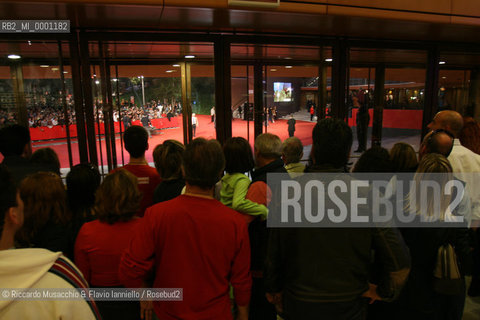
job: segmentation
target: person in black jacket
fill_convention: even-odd
[[[294,136],[296,120],[294,118],[292,114],[287,122],[288,126],[289,137],[293,137]]]
[[[283,313],[283,318],[287,320],[333,319],[338,320],[360,320],[365,318],[367,298],[372,301],[380,299],[389,300],[396,298],[407,277],[409,268],[409,257],[400,235],[392,228],[279,228],[270,230],[265,271],[265,284],[269,300],[276,305],[278,311]],[[339,119],[327,118],[317,123],[313,131],[312,165],[308,168],[309,172],[329,172],[337,174],[340,178],[349,179],[342,174],[347,163],[352,142],[352,132],[346,123]],[[376,252],[374,263],[383,270],[377,287],[368,283],[369,271],[372,261],[372,251]],[[297,179],[310,181],[311,177],[307,174]]]
[[[266,205],[270,208],[280,204],[281,200],[278,194],[278,190],[270,189],[271,185],[266,186],[268,173],[287,173],[281,158],[282,152],[282,142],[278,136],[269,133],[265,133],[257,136],[254,145],[254,154],[256,166],[252,174],[252,183],[249,188],[246,198],[252,201]],[[276,320],[276,314],[274,306],[269,303],[265,296],[264,276],[263,273],[268,235],[268,230],[266,226],[266,221],[257,218],[249,224],[249,231],[251,251],[252,294],[250,303],[249,320]],[[268,201],[268,194],[271,194],[271,202]]]
[[[359,107],[358,112],[356,118],[356,127],[358,144],[358,148],[354,152],[362,152],[366,150],[367,140],[367,132],[370,118],[367,105],[365,104],[359,105],[358,100],[354,100]]]

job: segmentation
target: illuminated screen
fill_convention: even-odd
[[[274,82],[274,102],[291,102],[292,100],[292,88],[291,83],[278,82]]]

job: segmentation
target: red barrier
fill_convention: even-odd
[[[45,140],[58,139],[62,139],[67,137],[66,128],[63,126],[55,126],[51,127],[40,127],[30,128],[31,141]],[[181,122],[178,117],[170,118],[171,122],[166,118],[156,119],[152,119],[151,122],[153,126],[159,129],[164,129],[176,127],[179,127]],[[77,137],[77,127],[75,124],[69,126],[70,134],[71,138]],[[120,133],[120,122],[115,122],[114,127],[115,133]],[[105,134],[104,123],[100,123],[100,134]],[[142,125],[140,121],[133,121],[132,124],[137,125]],[[95,122],[95,134],[98,134],[98,126]],[[125,129],[122,122],[122,133]]]
[[[383,109],[383,128],[391,128],[412,129],[416,129],[420,130],[422,126],[423,110],[412,110],[390,109]],[[356,126],[356,115],[359,109],[352,109],[352,117],[348,119],[348,124],[351,126]],[[370,117],[369,127],[371,127],[373,122],[373,109],[369,109],[369,113]]]

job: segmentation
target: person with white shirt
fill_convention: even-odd
[[[465,189],[471,200],[471,206],[470,227],[478,233],[480,225],[480,192],[478,192],[480,185],[480,156],[467,148],[462,146],[458,138],[463,126],[463,118],[458,112],[450,110],[446,110],[437,113],[432,121],[428,126],[429,129],[434,130],[443,129],[451,132],[454,136],[454,145],[448,159],[453,169],[453,172],[456,177],[466,183]],[[476,296],[480,295],[480,278],[478,261],[480,261],[480,245],[478,242],[474,255],[474,259],[477,265],[474,265],[471,285],[468,292],[469,296]]]
[[[455,176],[463,181],[467,184],[466,189],[468,189],[472,204],[472,208],[471,227],[476,228],[480,226],[480,193],[476,191],[480,186],[477,179],[474,177],[480,177],[480,155],[476,154],[470,150],[462,146],[458,138],[460,132],[463,126],[463,118],[458,112],[450,110],[447,110],[437,113],[432,121],[427,127],[431,130],[443,129],[451,133],[454,137],[454,145],[448,159],[453,169]]]
[[[191,121],[192,125],[193,137],[197,136],[196,135],[196,129],[198,125],[198,120],[195,113],[192,113],[192,117]]]

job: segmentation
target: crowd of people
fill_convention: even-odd
[[[155,119],[167,117],[171,118],[180,114],[182,110],[180,103],[162,103],[152,100],[142,107],[136,105],[132,103],[122,102],[120,106],[120,111],[116,107],[113,113],[113,120],[116,122],[121,121],[124,117],[128,117],[132,121],[141,120],[144,114],[148,115],[150,119]],[[65,115],[63,106],[51,106],[40,104],[36,104],[27,108],[29,127],[33,128],[40,127],[51,127],[66,124]],[[10,124],[17,123],[17,118],[16,111],[10,109],[0,108],[0,127]],[[76,124],[75,108],[71,102],[67,104],[68,122],[69,125]],[[99,102],[99,108],[94,104],[94,117],[100,122],[104,122],[104,115],[103,108]]]
[[[480,195],[471,172],[480,172],[479,125],[472,119],[464,119],[455,111],[442,111],[435,116],[417,154],[411,145],[399,142],[390,151],[377,146],[364,151],[353,168],[353,173],[413,173],[417,182],[430,173],[453,174],[468,187],[462,197],[462,209],[454,212],[465,217],[468,224],[459,224],[452,228],[397,228],[383,225],[364,228],[267,228],[267,222],[285,200],[279,184],[267,182],[270,173],[282,173],[289,179],[308,184],[314,173],[345,173],[352,145],[352,130],[340,119],[329,118],[318,121],[312,132],[313,146],[307,163],[302,163],[304,145],[293,135],[283,142],[275,134],[265,133],[256,137],[253,150],[243,137],[228,138],[222,146],[218,141],[196,138],[187,145],[168,139],[153,149],[155,169],[146,162],[145,153],[148,148],[148,132],[141,126],[131,125],[124,133],[124,146],[130,156],[128,164],[111,172],[102,180],[97,166],[79,163],[70,169],[64,186],[59,174],[58,158],[51,148],[41,149],[32,154],[28,129],[14,124],[0,130],[0,152],[5,156],[0,168],[0,276],[3,288],[183,288],[183,300],[98,301],[94,299],[33,301],[13,298],[0,301],[0,319],[54,319],[273,319],[298,320],[320,319],[350,320],[371,319],[406,319],[461,320],[466,294],[465,274],[472,274],[473,278],[468,294],[480,295],[479,243],[473,237],[480,223]],[[447,243],[455,249],[455,264],[459,267],[458,287],[439,290],[434,280],[439,248]],[[423,207],[410,203],[407,193],[404,200],[421,214],[431,212],[432,206]],[[440,205],[445,211],[449,204],[442,200]]]

